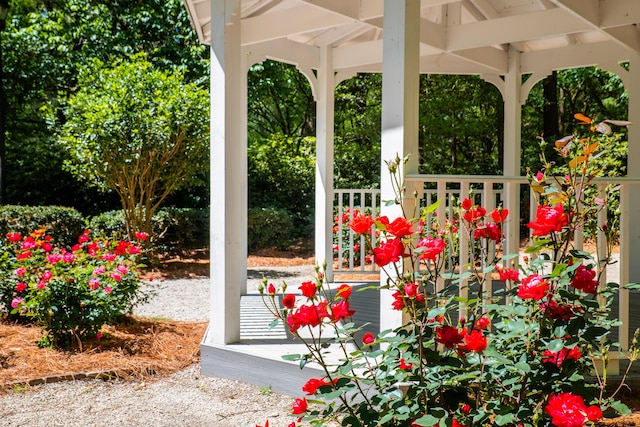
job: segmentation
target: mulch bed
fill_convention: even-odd
[[[41,338],[41,328],[31,326],[0,322],[0,392],[12,388],[87,377],[137,379],[163,375],[177,371],[199,361],[199,345],[206,329],[206,322],[179,322],[143,319],[131,317],[119,325],[104,327],[102,340],[83,343],[83,351],[67,351],[49,348],[39,348],[35,342]]]

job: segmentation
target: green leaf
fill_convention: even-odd
[[[303,357],[299,354],[285,354],[287,355],[282,355],[281,358],[288,361],[297,361],[301,359]]]
[[[441,200],[439,198],[437,201],[431,204],[423,209],[423,214],[430,214],[436,211],[440,204],[441,204]]]
[[[501,415],[497,415],[495,418],[495,423],[500,426],[505,425],[511,423],[515,420],[515,418],[514,414],[510,413],[509,414]]]
[[[628,415],[632,413],[632,412],[628,406],[621,402],[617,401],[611,404],[612,408],[622,415]]]
[[[433,426],[439,423],[439,418],[437,418],[429,414],[428,414],[421,417],[417,419],[418,420],[413,421],[413,424],[426,427],[429,426]]]

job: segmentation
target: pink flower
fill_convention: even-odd
[[[62,257],[62,261],[66,263],[71,263],[74,261],[75,257],[73,253],[71,252],[66,252]]]
[[[42,277],[41,277],[43,281],[47,281],[51,279],[53,275],[52,274],[50,271],[46,270],[42,275]]]
[[[46,288],[46,282],[45,282],[41,280],[37,282],[37,288],[40,290],[42,290]]]
[[[106,253],[102,255],[102,259],[106,261],[114,261],[116,257],[117,256],[113,253]]]
[[[23,267],[20,267],[15,270],[15,274],[19,277],[22,277],[27,274],[28,270],[27,269]]]
[[[21,297],[17,297],[13,299],[11,303],[12,308],[17,309],[22,303],[23,305],[23,300]]]
[[[112,272],[109,277],[114,280],[118,282],[121,282],[122,280],[122,278],[120,274],[116,272]]]
[[[88,286],[90,290],[95,290],[99,288],[100,284],[100,282],[98,278],[96,277],[92,277],[88,282]]]
[[[119,264],[116,268],[117,271],[122,274],[125,275],[129,272],[128,268],[123,264]]]
[[[62,260],[62,255],[58,254],[50,254],[46,256],[47,263],[54,265]]]
[[[106,294],[110,294],[112,292],[112,288],[108,286],[104,288],[104,291]]]
[[[106,271],[105,267],[99,266],[101,267],[96,267],[93,271],[93,275],[101,275],[105,273]]]
[[[132,245],[128,247],[128,253],[132,255],[141,253],[141,247],[138,245]]]

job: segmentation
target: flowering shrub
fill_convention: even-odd
[[[351,289],[347,284],[332,290],[318,267],[316,280],[300,285],[301,297],[271,285],[261,289],[268,307],[307,348],[308,353],[289,357],[303,366],[312,362],[324,369],[324,377],[312,379],[301,387],[306,396],[296,399],[292,409],[293,414],[317,426],[333,419],[344,426],[539,426],[578,427],[593,423],[602,417],[629,412],[626,406],[605,392],[611,330],[616,324],[610,315],[611,298],[618,288],[614,283],[601,284],[597,278],[610,259],[594,260],[590,253],[572,247],[573,232],[594,216],[607,202],[585,204],[584,191],[593,178],[585,169],[600,147],[591,138],[570,137],[555,143],[560,158],[566,160],[570,173],[559,179],[554,178],[555,165],[548,162],[543,170],[529,178],[540,202],[534,220],[527,224],[535,237],[524,258],[502,254],[503,226],[510,218],[506,209],[487,210],[470,199],[453,200],[455,227],[425,226],[427,217],[436,207],[427,207],[418,215],[409,212],[398,218],[355,216],[348,225],[357,233],[368,236],[374,227],[383,235],[372,251],[375,262],[389,277],[383,287],[393,294],[392,309],[402,311],[404,323],[393,331],[383,331],[377,336],[352,322]],[[469,261],[462,260],[452,268],[446,262],[457,257],[459,248],[446,243],[468,244]],[[338,362],[331,362],[327,352],[330,344],[343,355]],[[576,116],[592,132],[602,130],[583,115]],[[405,197],[403,184],[396,175],[396,201]],[[390,173],[397,174],[400,158],[388,163]],[[630,351],[630,364],[638,355],[635,345]],[[282,293],[282,308],[277,301],[277,294]]]
[[[140,265],[136,262],[141,253],[140,244],[123,241],[111,242],[91,238],[88,229],[78,238],[78,243],[70,249],[52,246],[52,237],[39,230],[23,237],[18,233],[8,233],[2,271],[4,279],[0,285],[0,299],[13,316],[31,318],[44,328],[45,335],[39,344],[65,347],[76,345],[81,348],[81,339],[100,336],[100,328],[133,308],[135,304],[144,299],[135,272]],[[140,243],[147,238],[146,233],[139,232],[135,235]]]

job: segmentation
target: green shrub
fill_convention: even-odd
[[[111,324],[137,304],[147,299],[136,276],[141,250],[139,242],[92,240],[87,229],[77,240],[71,250],[51,245],[52,237],[39,231],[23,236],[18,233],[9,233],[2,256],[2,273],[3,279],[0,283],[0,298],[6,310],[11,310],[11,315],[20,318],[32,319],[43,328],[45,335],[38,343],[43,346],[74,347],[82,349],[82,339],[98,337],[103,324]],[[144,240],[145,236],[141,234],[140,239]]]
[[[270,208],[251,208],[248,213],[248,251],[275,246],[281,249],[285,249],[291,242],[294,234],[294,225],[291,215],[286,209]]]
[[[0,236],[4,236],[8,233],[20,233],[25,236],[35,230],[44,228],[49,235],[55,236],[57,245],[64,246],[70,246],[76,243],[77,236],[80,235],[85,227],[85,220],[81,213],[72,208],[56,206],[27,206],[5,205],[0,207]]]
[[[153,246],[157,251],[180,252],[187,249],[201,248],[209,246],[209,210],[200,208],[161,208],[152,219],[153,234],[151,238]],[[91,217],[88,221],[88,228],[109,238],[120,239],[126,238],[126,229],[123,210],[114,210]]]

